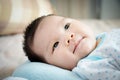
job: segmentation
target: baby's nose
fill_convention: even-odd
[[[69,33],[68,39],[66,41],[66,45],[68,45],[72,42],[70,41],[73,41],[74,35],[74,33],[71,33],[70,35]]]

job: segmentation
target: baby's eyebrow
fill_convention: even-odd
[[[67,18],[63,17],[61,21],[61,22],[65,20]]]
[[[64,16],[58,23],[58,25],[64,22],[66,18]]]
[[[51,40],[49,40],[48,44],[46,49],[48,53],[50,51],[51,54],[51,48],[50,50],[51,46],[50,47],[51,43]]]

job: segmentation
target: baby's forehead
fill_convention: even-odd
[[[45,29],[51,29],[53,27],[58,27],[58,25],[62,24],[65,18],[64,17],[56,16],[47,16],[49,17],[45,17],[38,26],[38,30]]]
[[[58,16],[48,16],[44,18],[42,22],[52,22],[56,21],[56,22],[66,17]]]

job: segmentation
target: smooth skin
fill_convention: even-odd
[[[39,25],[35,33],[35,34],[32,46],[31,46],[33,51],[40,57],[41,57],[48,63],[62,68],[72,70],[77,64],[79,60],[85,57],[90,54],[91,51],[95,49],[96,45],[96,41],[95,36],[92,30],[84,24],[77,20],[63,17],[59,16],[49,16],[45,18],[44,18],[40,24]]]

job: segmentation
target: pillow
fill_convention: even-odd
[[[52,7],[49,1],[50,0],[0,0],[0,35],[12,34],[19,33],[23,32],[25,28],[31,21],[40,16],[48,14],[52,14],[53,12]]]
[[[3,80],[28,80],[28,79],[17,77],[9,77],[2,79]]]
[[[81,80],[76,74],[68,70],[63,69],[55,66],[43,63],[37,62],[30,62],[26,63],[19,67],[15,70],[12,76],[15,77],[20,77],[25,78],[29,80]]]

